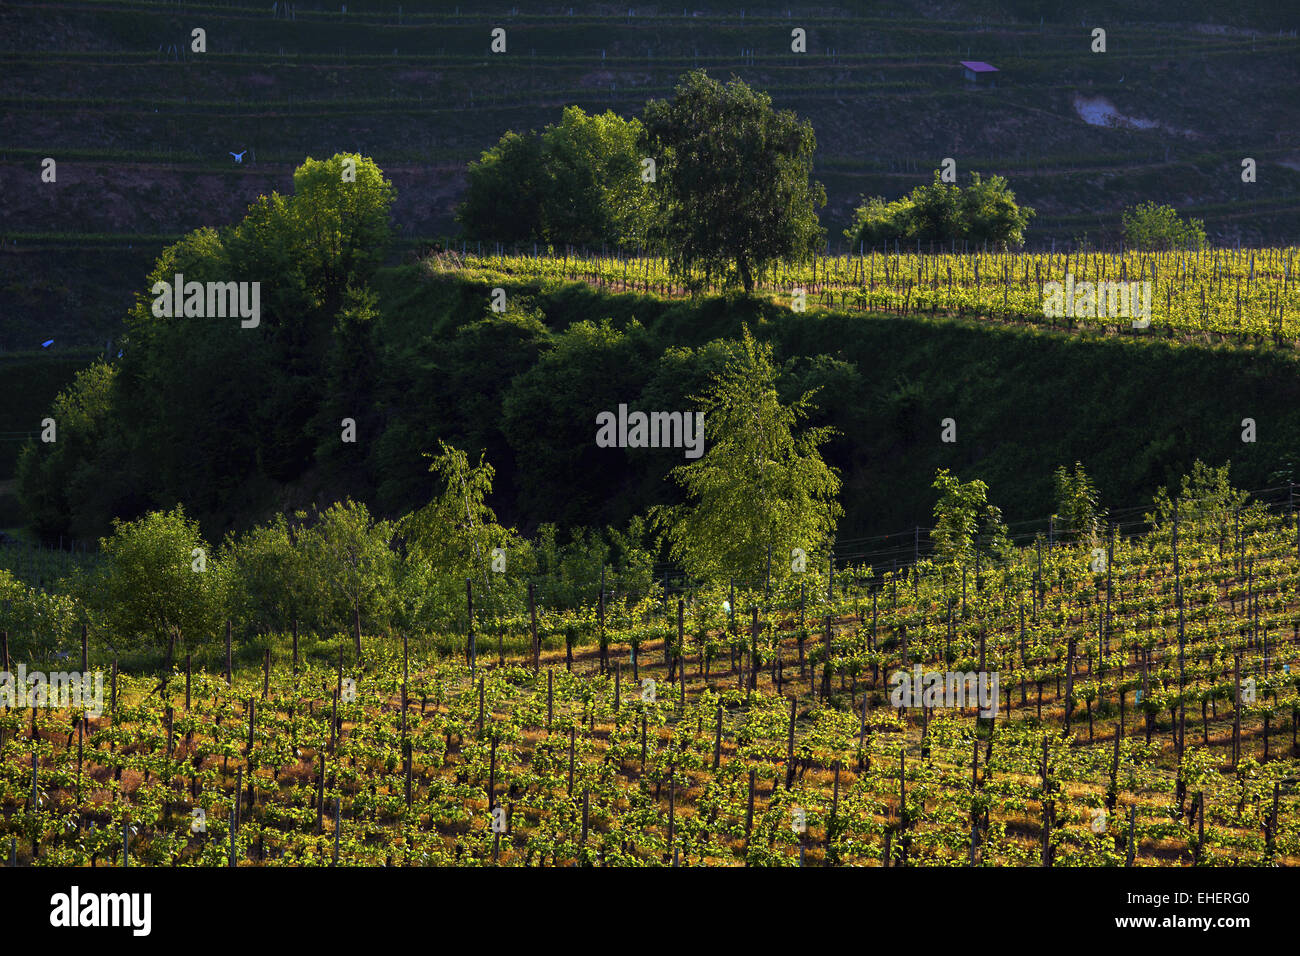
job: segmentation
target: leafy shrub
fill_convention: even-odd
[[[1031,207],[1018,206],[1006,180],[997,175],[985,180],[975,171],[967,187],[943,183],[937,170],[932,183],[917,187],[907,196],[888,203],[882,197],[866,198],[855,212],[853,222],[843,233],[850,242],[864,246],[875,246],[895,240],[948,242],[958,240],[1000,248],[1022,245],[1024,230],[1034,213]]]
[[[1200,249],[1207,242],[1203,220],[1180,218],[1172,206],[1148,202],[1123,211],[1122,219],[1125,242],[1129,245],[1142,250],[1160,250],[1181,248]]]

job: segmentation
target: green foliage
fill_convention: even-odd
[[[17,485],[20,498],[34,530],[45,536],[62,535],[85,537],[94,533],[103,517],[106,490],[115,484],[115,475],[100,473],[94,465],[110,432],[115,369],[104,362],[98,361],[77,374],[71,385],[56,397],[47,415],[55,420],[57,430],[55,442],[31,442],[23,448],[18,462]]]
[[[654,516],[666,535],[674,558],[693,576],[717,582],[733,576],[753,581],[766,571],[770,548],[774,578],[780,580],[789,572],[791,549],[820,550],[833,535],[842,510],[835,499],[840,487],[839,474],[823,462],[818,449],[833,433],[826,426],[795,431],[796,424],[810,413],[812,393],[806,393],[788,407],[779,401],[771,346],[756,342],[747,327],[729,362],[700,401],[703,406],[708,447],[701,460],[673,469],[672,476],[691,499],[684,505],[657,509]]]
[[[457,210],[456,218],[469,238],[512,242],[545,238],[542,208],[546,192],[546,172],[543,167],[541,140],[534,134],[522,135],[508,130],[497,144],[484,152],[478,162],[471,162],[467,170],[468,186],[465,200]]]
[[[542,135],[543,157],[547,186],[543,202],[543,235],[549,243],[598,244],[602,243],[639,244],[644,240],[650,210],[649,193],[641,177],[641,153],[637,145],[644,131],[639,120],[622,118],[612,111],[590,116],[576,106],[566,107],[560,124],[548,127]]]
[[[589,525],[606,519],[610,486],[626,481],[630,473],[628,452],[595,446],[595,418],[600,411],[616,409],[619,403],[633,401],[653,373],[655,353],[652,341],[638,322],[621,331],[607,319],[600,322],[578,321],[551,339],[553,347],[542,352],[537,363],[514,379],[503,399],[501,428],[518,461],[527,465],[518,476],[521,514],[539,523],[548,520],[570,526]]]
[[[468,191],[456,215],[468,238],[509,242],[532,240],[558,245],[637,244],[643,240],[649,211],[648,193],[641,179],[640,153],[637,144],[643,130],[637,119],[624,119],[610,110],[601,115],[589,115],[576,105],[565,108],[560,122],[524,136],[510,130],[468,168]]]
[[[938,563],[967,564],[972,561],[978,545],[983,545],[982,550],[997,555],[1005,554],[1010,548],[1000,510],[987,502],[987,484],[977,479],[963,483],[945,468],[940,468],[931,487],[940,494],[934,508],[935,527],[930,533]]]
[[[241,535],[228,535],[221,556],[230,571],[231,615],[240,620],[246,633],[255,632],[287,631],[297,619],[307,626],[322,626],[319,603],[314,592],[314,575],[304,548],[301,529],[290,526],[285,516],[277,514],[267,523],[253,527]]]
[[[402,568],[402,620],[421,623],[457,621],[465,608],[465,581],[469,581],[479,591],[478,606],[496,614],[522,605],[518,574],[533,567],[530,547],[510,529],[501,526],[486,500],[492,491],[493,467],[482,458],[473,466],[465,452],[440,442],[441,454],[431,457],[430,471],[438,476],[442,491],[429,503],[398,522],[396,530],[406,544],[406,556]],[[494,560],[498,569],[504,561],[505,572],[494,570]]]
[[[58,651],[69,653],[79,644],[79,626],[84,618],[73,595],[66,590],[67,582],[63,582],[57,592],[30,587],[6,569],[0,568],[0,630],[8,634],[11,660],[28,662],[30,667],[36,662],[50,662]]]
[[[576,528],[567,544],[559,544],[559,531],[553,523],[540,526],[533,547],[539,578],[539,595],[548,605],[563,608],[576,608],[583,604],[591,604],[600,590],[601,572],[605,568],[605,590],[623,593],[648,593],[654,584],[654,554],[644,545],[648,534],[648,521],[639,515],[630,521],[626,532],[609,526],[602,531],[586,528]]]
[[[934,242],[964,241],[997,249],[1021,245],[1024,240],[1024,230],[1035,211],[1030,207],[1016,205],[1014,194],[1003,177],[995,175],[985,181],[978,172],[972,172],[970,184],[965,188],[942,182],[937,170],[932,183],[917,187],[907,196],[889,203],[881,197],[864,198],[844,236],[853,244],[870,248],[895,240]]]
[[[932,182],[915,188],[910,195],[911,205],[907,237],[925,243],[935,241],[942,242],[957,238],[965,229],[961,207],[961,191],[957,184],[942,183],[939,172],[935,171]]]
[[[856,247],[876,248],[896,240],[907,239],[914,212],[913,202],[910,196],[888,203],[882,196],[862,197],[862,204],[856,209],[850,227],[843,232],[844,236]]]
[[[1125,242],[1132,247],[1144,250],[1199,249],[1205,245],[1206,237],[1203,220],[1190,218],[1183,220],[1173,206],[1150,201],[1125,210],[1122,215],[1123,230]]]
[[[305,595],[317,597],[324,627],[361,629],[362,625],[377,628],[387,624],[397,559],[390,546],[394,528],[390,522],[372,518],[366,505],[349,500],[332,504],[323,512],[299,512],[296,516],[300,522],[310,522],[298,536],[295,543],[301,550],[301,564],[290,566],[290,573],[296,570],[299,583],[306,583]]]
[[[997,174],[984,181],[978,172],[973,172],[970,184],[961,192],[960,203],[961,219],[966,232],[961,236],[975,245],[986,244],[991,248],[999,249],[1023,245],[1024,231],[1036,211],[1031,207],[1018,205],[1006,179]]]
[[[113,516],[131,517],[180,500],[212,532],[222,531],[231,512],[261,510],[272,496],[272,484],[297,479],[313,462],[318,446],[336,448],[340,413],[351,400],[369,406],[360,383],[373,381],[368,331],[374,320],[374,301],[364,290],[386,251],[393,190],[373,162],[351,153],[320,161],[309,159],[295,172],[294,196],[260,196],[240,223],[228,229],[198,229],[163,250],[127,318],[122,357],[112,367],[86,371],[59,407],[60,442],[27,451],[21,488],[28,507],[45,533],[102,534]],[[154,315],[154,284],[171,284],[179,272],[187,282],[260,282],[260,325],[243,329],[238,317],[190,317]]]
[[[353,631],[359,626],[373,631],[387,626],[399,610],[395,597],[398,577],[398,556],[392,548],[393,523],[373,518],[366,506],[348,499],[321,510],[298,511],[290,522],[283,514],[238,536],[228,535],[222,554],[223,565],[229,575],[230,614],[242,623],[246,634],[288,631],[294,621],[323,633]]]
[[[383,417],[374,400],[373,392],[379,373],[379,360],[373,333],[379,316],[376,296],[370,288],[349,286],[344,292],[343,304],[337,316],[324,361],[325,387],[323,391],[321,412],[313,422],[312,431],[321,437],[315,453],[317,461],[334,465],[333,474],[346,475],[355,469],[354,445],[341,442],[340,435],[343,419],[352,419],[359,435],[373,435],[382,431]]]
[[[729,285],[738,281],[748,293],[754,288],[755,276],[780,260],[801,260],[819,250],[825,238],[816,211],[826,203],[824,187],[810,178],[816,141],[811,125],[790,111],[774,111],[769,96],[734,78],[724,86],[697,69],[681,79],[671,100],[648,101],[644,113],[647,149],[659,159],[655,193],[660,208],[650,234],[665,249],[674,272],[689,283],[721,275]]]
[[[388,512],[400,512],[427,502],[431,486],[420,453],[443,440],[458,447],[483,451],[499,472],[513,475],[514,449],[503,431],[503,404],[514,383],[537,364],[540,353],[549,346],[549,334],[540,310],[529,306],[526,297],[512,294],[506,311],[466,321],[457,303],[439,304],[434,313],[441,319],[451,314],[462,322],[433,339],[423,301],[416,309],[391,310],[380,319],[376,337],[383,343],[378,356],[382,373],[372,407],[381,421],[374,426],[378,435],[370,459],[377,486],[376,503]],[[503,493],[514,499],[515,483],[507,478]],[[412,311],[420,315],[419,323],[404,321]],[[532,469],[526,477],[538,477]]]
[[[339,311],[345,289],[363,284],[384,259],[391,236],[389,216],[396,192],[374,161],[354,153],[338,153],[326,160],[307,159],[293,172],[294,194],[289,204],[290,232],[294,261],[309,291],[328,316]]]
[[[1207,349],[1149,336],[1044,335],[1034,329],[909,316],[862,316],[835,310],[795,315],[781,305],[738,295],[691,301],[604,293],[576,283],[511,286],[508,312],[489,314],[482,284],[412,265],[381,271],[368,286],[378,297],[367,341],[376,351],[365,382],[322,384],[326,357],[313,367],[295,364],[295,381],[315,391],[348,389],[346,402],[359,401],[357,446],[338,442],[343,401],[316,427],[333,398],[326,394],[289,417],[310,440],[301,460],[329,466],[267,471],[283,452],[280,425],[253,414],[269,392],[290,385],[263,363],[257,330],[192,319],[145,349],[156,361],[128,353],[113,366],[108,435],[85,473],[94,476],[69,504],[107,521],[183,501],[210,540],[247,527],[290,502],[360,500],[390,518],[428,503],[434,482],[420,453],[444,440],[495,466],[493,505],[504,524],[531,529],[553,520],[564,534],[577,527],[621,526],[653,505],[680,502],[680,487],[662,479],[682,458],[654,449],[600,449],[593,443],[595,413],[624,403],[644,409],[676,409],[704,389],[745,322],[787,360],[777,390],[783,402],[820,386],[810,424],[832,426],[843,435],[824,446],[822,456],[845,476],[843,534],[856,535],[929,523],[935,469],[952,465],[951,447],[924,440],[933,422],[957,406],[975,409],[962,423],[969,468],[1015,504],[1014,520],[1040,518],[1057,510],[1050,463],[1087,459],[1089,476],[1115,501],[1133,503],[1190,470],[1196,457],[1219,464],[1234,454],[1232,477],[1238,488],[1272,487],[1300,439],[1300,394],[1294,356],[1282,349]],[[1205,427],[1225,406],[1275,408],[1277,416],[1244,458],[1237,430]],[[1275,249],[1271,260],[1258,253],[1281,289],[1285,256]],[[196,341],[210,331],[213,360],[194,361]],[[59,444],[38,444],[32,453],[38,462],[59,450]],[[894,271],[914,275],[918,260],[905,256]],[[1151,403],[1151,394],[1179,394],[1178,403]],[[953,256],[956,271],[976,257]],[[32,486],[57,490],[56,478]],[[594,314],[611,321],[585,325]]]
[[[1196,460],[1190,473],[1182,477],[1180,490],[1171,496],[1174,486],[1159,488],[1153,500],[1155,507],[1154,513],[1144,515],[1144,520],[1160,527],[1171,527],[1175,510],[1184,524],[1210,519],[1223,520],[1234,511],[1247,505],[1249,494],[1233,487],[1229,479],[1229,462],[1217,468]]]
[[[231,277],[251,280],[274,275],[274,282],[263,282],[262,323],[258,329],[244,329],[207,320],[219,342],[191,360],[205,371],[213,367],[209,356],[235,351],[235,367],[246,369],[244,387],[255,386],[258,400],[245,403],[251,455],[269,478],[283,481],[301,475],[326,435],[338,436],[339,421],[319,422],[320,432],[308,426],[325,401],[325,387],[347,374],[349,362],[334,362],[332,369],[321,375],[338,338],[353,339],[363,352],[349,361],[365,363],[363,332],[367,310],[363,291],[386,253],[390,232],[388,217],[395,193],[375,163],[361,156],[343,153],[323,161],[308,160],[295,172],[293,197],[259,197],[243,221],[224,234]],[[355,181],[344,180],[344,173],[355,170]]]
[[[471,465],[467,453],[441,442],[441,453],[437,456],[426,454],[432,461],[428,471],[437,475],[443,490],[434,500],[405,519],[399,528],[410,552],[422,555],[440,573],[469,577],[487,583],[490,579],[493,548],[505,548],[509,543],[509,532],[497,524],[495,515],[486,500],[492,489],[493,467],[481,457],[477,465]]]
[[[46,416],[59,393],[70,389],[77,375],[96,359],[97,353],[68,351],[58,355],[51,350],[42,349],[36,352],[0,352],[0,393],[6,397],[0,404],[0,437],[15,439],[20,435],[38,432],[40,420]],[[26,444],[18,440],[0,440],[0,482],[16,476],[18,458]],[[14,523],[0,521],[0,527],[9,527]],[[6,314],[6,326],[13,318]]]
[[[192,650],[215,639],[225,615],[229,581],[228,567],[215,559],[200,534],[198,524],[179,505],[169,512],[152,512],[133,522],[115,520],[112,534],[99,542],[105,558],[102,565],[88,574],[78,587],[96,630],[113,649],[143,647],[155,650],[165,649],[170,632],[179,634],[178,648]]]
[[[1098,530],[1098,525],[1105,517],[1106,511],[1100,507],[1100,499],[1096,487],[1084,471],[1081,462],[1075,462],[1073,473],[1067,472],[1064,466],[1059,466],[1054,473],[1057,507],[1056,515],[1065,521],[1063,530],[1076,535],[1081,540],[1095,540]]]

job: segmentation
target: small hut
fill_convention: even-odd
[[[999,72],[997,68],[983,61],[959,61],[964,70],[964,76],[968,85],[979,85],[996,86],[994,74]]]

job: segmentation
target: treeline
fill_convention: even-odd
[[[279,516],[211,544],[182,506],[115,523],[112,533],[101,540],[102,555],[47,589],[32,587],[0,568],[0,626],[16,659],[46,659],[53,650],[74,648],[80,626],[95,634],[95,645],[117,655],[155,655],[170,647],[177,655],[217,645],[227,621],[240,645],[300,627],[305,635],[359,637],[388,630],[464,632],[468,622],[467,591],[474,595],[477,618],[488,620],[523,611],[532,584],[538,603],[554,609],[576,608],[604,585],[612,591],[649,595],[653,589],[653,556],[644,548],[645,522],[633,522],[629,532],[584,533],[563,544],[550,524],[528,539],[500,524],[486,501],[492,486],[492,467],[446,445],[430,465],[442,489],[427,505],[391,521],[374,516],[365,504],[350,500]]]
[[[649,101],[641,118],[624,118],[611,111],[591,117],[578,107],[566,107],[559,123],[525,133],[509,131],[468,168],[467,196],[455,214],[467,240],[510,243],[533,242],[552,249],[605,246],[639,250],[649,248],[668,255],[683,277],[693,264],[751,289],[753,275],[777,260],[800,260],[819,251],[826,237],[816,212],[825,204],[824,188],[810,177],[816,141],[812,127],[789,111],[773,111],[769,98],[737,80],[723,86],[699,71],[684,76],[672,101]],[[995,249],[1020,247],[1035,210],[1019,204],[1005,177],[970,171],[966,185],[959,185],[955,164],[934,172],[933,180],[896,199],[863,196],[844,235],[851,248],[874,248],[896,243],[956,243]],[[1181,219],[1171,206],[1147,203],[1123,212],[1125,244],[1141,249],[1196,248],[1205,242],[1203,222]]]
[[[651,508],[631,520],[626,531],[578,532],[562,544],[553,525],[543,525],[531,539],[501,524],[487,501],[493,490],[493,466],[443,442],[429,466],[439,490],[430,501],[394,520],[376,519],[365,505],[347,499],[320,510],[281,514],[240,534],[229,533],[214,550],[182,507],[152,512],[135,521],[115,521],[112,534],[102,539],[103,562],[58,584],[56,596],[22,586],[6,573],[0,580],[6,600],[0,628],[26,634],[29,650],[61,646],[75,623],[91,626],[114,653],[138,647],[186,649],[207,643],[222,621],[238,622],[243,638],[280,632],[304,623],[318,632],[350,628],[359,655],[362,632],[394,627],[426,632],[471,627],[472,613],[495,620],[533,605],[532,586],[541,580],[545,605],[563,608],[590,601],[594,587],[651,600],[654,544],[662,541],[678,566],[698,580],[752,581],[779,556],[777,579],[785,577],[783,555],[812,552],[833,537],[838,516],[839,476],[819,457],[828,429],[800,427],[810,396],[785,406],[773,388],[777,372],[770,350],[746,333],[700,399],[711,417],[709,453],[673,471],[688,500],[675,506]]]
[[[574,642],[606,619],[590,615],[595,606],[629,624],[647,623],[666,606],[648,543],[661,536],[685,576],[677,582],[703,595],[707,614],[719,622],[731,612],[738,588],[751,595],[821,594],[831,580],[838,477],[820,461],[816,447],[826,436],[817,429],[798,429],[800,402],[786,407],[769,395],[750,407],[764,424],[674,475],[691,489],[687,505],[653,510],[623,533],[611,529],[561,544],[552,525],[529,538],[500,523],[486,501],[492,490],[493,468],[445,445],[430,465],[441,490],[428,504],[395,520],[376,519],[364,504],[350,500],[273,519],[212,545],[181,506],[116,524],[97,562],[77,568],[50,589],[32,587],[0,567],[0,629],[15,660],[46,663],[71,654],[83,628],[93,633],[97,652],[141,663],[214,650],[228,627],[239,649],[262,648],[290,631],[335,649],[347,641],[360,656],[362,634],[484,635],[485,648],[493,633],[542,612]],[[934,477],[929,545],[916,570],[950,574],[1017,561],[1017,549],[984,481],[964,481],[943,468]],[[1211,468],[1198,461],[1176,487],[1158,490],[1145,523],[1168,530],[1177,521],[1230,514],[1248,505],[1249,496],[1231,486],[1227,466]],[[1108,513],[1092,480],[1079,463],[1054,471],[1055,540],[1099,547],[1109,535]],[[741,412],[745,382],[723,376],[712,396],[723,417]],[[747,339],[748,358],[757,358],[759,389],[764,387],[762,347]],[[854,575],[872,577],[882,570],[865,561],[846,561]],[[769,477],[768,488],[754,481],[755,465]]]
[[[689,283],[718,277],[752,291],[756,275],[778,261],[802,261],[822,250],[826,235],[816,212],[827,203],[824,188],[810,177],[817,142],[811,124],[787,110],[774,110],[769,96],[734,78],[724,86],[698,69],[682,77],[671,99],[647,101],[641,118],[623,119],[611,111],[591,117],[575,106],[565,110],[560,123],[523,135],[510,131],[468,169],[468,191],[456,215],[468,238],[514,242],[531,240],[554,247],[611,245],[629,249],[654,249],[667,258],[675,274]]]
[[[816,142],[812,128],[789,111],[773,111],[769,98],[736,80],[724,86],[698,71],[684,76],[673,100],[647,102],[642,118],[625,119],[612,112],[590,117],[577,107],[566,108],[560,122],[525,134],[510,131],[469,167],[467,196],[455,214],[467,239],[514,243],[531,241],[555,249],[576,246],[657,249],[683,271],[697,266],[750,289],[754,275],[776,260],[799,260],[820,251],[826,236],[816,213],[825,203],[825,190],[810,177]],[[935,171],[935,182],[891,203],[883,197],[864,198],[845,234],[854,247],[898,240],[930,242],[960,240],[1001,248],[1020,245],[1033,209],[1018,206],[1005,178],[972,173],[965,189]]]

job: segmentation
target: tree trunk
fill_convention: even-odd
[[[748,262],[746,258],[742,256],[737,261],[737,268],[746,294],[752,293],[754,286],[754,279]]]

